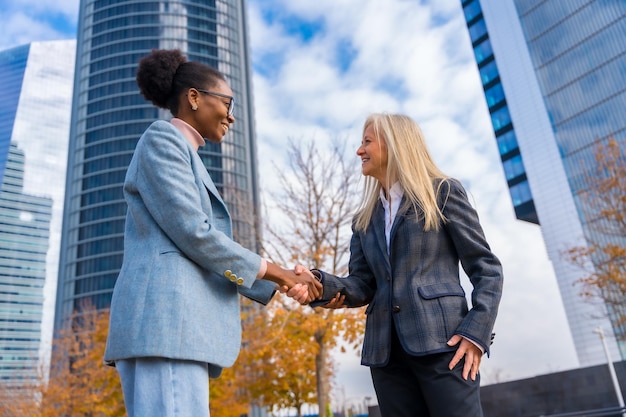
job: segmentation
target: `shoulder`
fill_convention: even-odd
[[[450,196],[466,196],[466,192],[464,187],[458,179],[450,177],[445,178],[438,178],[433,181],[433,185],[436,193],[438,202],[443,206]]]
[[[144,133],[144,136],[147,136],[163,134],[173,134],[178,130],[173,124],[168,121],[164,120],[158,120],[151,123]]]
[[[140,142],[148,143],[157,141],[162,145],[169,142],[176,144],[184,144],[184,137],[180,131],[170,122],[163,120],[157,120],[150,124],[150,125],[144,132],[140,140]]]

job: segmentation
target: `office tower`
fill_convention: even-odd
[[[59,253],[71,102],[75,40],[36,42],[0,52],[0,94],[0,152],[2,187],[0,200],[0,382],[18,384],[37,375],[40,369],[46,372],[50,355]]]
[[[43,308],[43,293],[46,275],[45,261],[48,245],[52,201],[48,198],[30,195],[23,192],[24,172],[24,152],[11,142],[0,192],[0,274],[0,384],[11,387],[17,387],[38,381]]]
[[[222,144],[207,143],[199,153],[233,215],[233,231],[239,242],[252,249],[256,248],[257,175],[251,96],[251,71],[247,41],[245,0],[80,0],[74,95],[68,160],[66,194],[55,324],[57,328],[86,302],[99,309],[109,307],[112,290],[122,262],[124,228],[126,209],[122,188],[126,170],[139,137],[154,119],[170,119],[169,112],[157,109],[140,95],[135,78],[138,61],[153,49],[180,49],[189,59],[211,65],[224,73],[236,97],[235,116],[236,120]]]
[[[565,0],[461,0],[462,5],[513,204],[517,218],[540,225],[548,253],[554,269],[580,365],[587,366],[607,362],[600,339],[593,329],[601,327],[606,334],[612,360],[626,359],[626,344],[623,325],[618,324],[619,313],[601,302],[591,303],[580,297],[581,286],[576,283],[585,273],[565,260],[561,251],[577,245],[598,241],[626,246],[626,238],[604,236],[587,214],[585,199],[581,195],[589,186],[586,176],[594,172],[594,145],[614,138],[624,149],[626,134],[626,78],[623,73],[626,66],[626,1]]]

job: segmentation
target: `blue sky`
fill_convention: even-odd
[[[378,111],[407,113],[421,124],[434,157],[444,171],[462,181],[468,189],[493,250],[503,261],[505,273],[505,291],[495,330],[497,334],[490,358],[484,360],[481,368],[484,382],[503,381],[574,368],[577,362],[553,272],[538,227],[515,220],[464,22],[459,0],[341,0],[248,0],[249,25],[254,74],[254,96],[262,196],[275,181],[272,163],[281,164],[287,156],[275,150],[285,149],[288,138],[326,142],[333,138],[347,138],[350,158],[359,141],[362,122],[368,113]],[[0,50],[33,41],[75,38],[78,0],[20,0],[0,2]],[[337,385],[343,389],[345,399],[373,395],[369,374],[355,355],[337,355],[340,364]]]

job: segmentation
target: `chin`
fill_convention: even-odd
[[[214,143],[221,143],[224,137],[225,136],[209,136],[205,138],[207,142],[208,141]]]

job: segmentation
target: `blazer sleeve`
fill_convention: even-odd
[[[339,277],[320,270],[313,270],[319,272],[323,286],[323,294],[321,299],[310,303],[314,307],[325,304],[329,301],[338,293],[346,296],[344,302],[347,307],[359,307],[368,304],[373,298],[376,291],[376,281],[372,271],[368,264],[363,251],[360,234],[353,229],[353,233],[351,238],[350,247],[349,274],[347,277]]]
[[[476,342],[482,346],[487,354],[492,340],[492,333],[502,293],[503,283],[503,273],[500,261],[492,252],[487,242],[476,211],[470,204],[465,190],[457,180],[449,179],[441,183],[439,195],[442,201],[444,214],[447,220],[444,225],[444,229],[449,235],[457,252],[462,267],[473,286],[471,297],[472,307],[455,332]]]
[[[136,190],[125,190],[140,194],[144,204],[150,215],[171,241],[188,257],[203,268],[227,279],[223,273],[228,270],[237,271],[237,275],[244,280],[242,285],[250,289],[256,281],[256,276],[261,266],[261,257],[240,245],[212,224],[212,220],[203,209],[191,162],[192,149],[184,137],[170,123],[160,121],[154,124],[148,129],[138,144],[136,151],[136,163],[128,168],[136,170]]]
[[[263,305],[267,305],[272,298],[276,292],[276,284],[272,281],[261,279],[257,279],[253,284],[251,288],[239,286],[238,289],[239,294],[251,300],[259,303]]]

